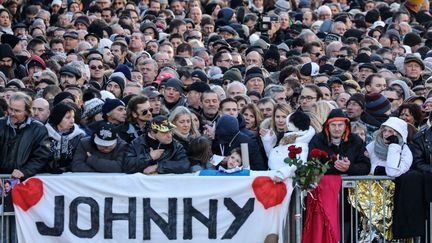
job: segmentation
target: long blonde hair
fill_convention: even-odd
[[[199,131],[194,127],[192,123],[193,121],[192,114],[187,108],[183,106],[178,106],[180,107],[176,107],[171,113],[168,119],[171,123],[175,124],[179,117],[183,115],[188,115],[191,121],[191,124],[190,135],[193,139],[194,138],[200,135]],[[177,130],[178,129],[174,129],[173,132],[177,135],[181,137],[185,137],[184,136],[180,134]]]
[[[277,132],[276,124],[275,119],[275,114],[277,110],[281,110],[283,112],[288,116],[291,112],[292,114],[292,109],[290,105],[288,104],[276,104],[273,114],[272,113],[271,127],[273,130],[273,131]]]
[[[312,105],[310,112],[306,112],[309,116],[311,120],[311,126],[316,130],[316,134],[322,131],[323,126],[327,119],[331,111],[336,108],[336,107],[329,102],[325,100],[320,100],[318,101]]]

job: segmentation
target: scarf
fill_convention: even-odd
[[[380,160],[386,161],[387,160],[387,156],[389,144],[385,144],[382,134],[377,134],[376,137],[374,147],[374,152]],[[397,133],[396,136],[397,136],[399,140],[399,144],[401,147],[404,143],[402,138],[400,134]]]

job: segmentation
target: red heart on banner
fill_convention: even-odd
[[[252,186],[254,193],[257,199],[264,207],[266,209],[279,205],[284,199],[287,193],[287,188],[285,183],[275,183],[270,177],[266,176],[259,176],[254,179]]]
[[[12,195],[13,203],[19,207],[24,211],[26,211],[35,205],[39,202],[43,195],[43,183],[40,179],[36,178],[30,178],[24,182],[16,185],[12,190]]]

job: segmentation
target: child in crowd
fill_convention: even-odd
[[[366,137],[367,129],[365,125],[359,122],[351,122],[351,131],[353,134],[357,134],[364,142],[366,141]]]
[[[240,148],[236,148],[232,150],[230,155],[228,156],[226,160],[226,164],[224,163],[222,163],[219,167],[219,171],[227,173],[232,173],[237,172],[242,170],[242,165],[243,165],[242,161],[242,157]]]

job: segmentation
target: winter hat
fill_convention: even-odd
[[[334,66],[339,68],[345,71],[348,71],[351,66],[351,62],[347,59],[343,58],[340,58],[335,61]]]
[[[410,93],[410,89],[405,81],[401,80],[394,80],[390,82],[389,86],[392,87],[393,85],[397,85],[401,87],[403,91],[403,96],[404,100],[408,99],[411,95]]]
[[[300,130],[303,131],[308,130],[310,125],[310,117],[305,113],[301,111],[296,111],[286,118],[288,119],[287,120],[286,123],[291,123]]]
[[[362,109],[366,108],[365,107],[365,98],[363,94],[359,93],[356,93],[354,94],[348,99],[347,104],[352,101],[357,103],[357,104],[361,106]]]
[[[119,99],[111,99],[107,98],[105,101],[104,105],[102,107],[102,113],[105,115],[113,110],[119,106],[125,106],[125,104]]]
[[[276,11],[281,12],[289,12],[287,11],[291,10],[290,3],[289,1],[283,0],[277,0],[275,5]]]
[[[21,80],[17,79],[12,79],[4,86],[7,88],[11,86],[14,86],[18,88],[19,89],[24,89],[25,87],[24,83]]]
[[[106,99],[115,99],[114,93],[113,95],[111,92],[105,90],[101,90],[103,91],[100,91],[102,101],[106,101]]]
[[[324,131],[326,135],[326,137],[330,139],[329,125],[331,122],[340,121],[344,121],[346,124],[345,132],[342,138],[345,141],[347,141],[350,131],[350,121],[346,114],[344,113],[342,109],[337,108],[332,110],[331,111],[325,123]]]
[[[104,104],[104,103],[101,99],[97,98],[93,98],[93,99],[86,101],[83,106],[83,112],[82,119],[89,118],[90,118],[101,112],[102,112],[102,107]]]
[[[230,115],[224,115],[219,118],[219,119],[216,125],[216,131],[215,133],[217,138],[220,142],[221,144],[225,144],[229,143],[232,139],[239,131],[239,126],[238,122],[236,118]]]
[[[8,44],[0,44],[0,59],[7,57],[8,57],[12,58],[16,63],[18,60],[12,50],[11,46]]]
[[[20,39],[21,38],[16,37],[15,35],[7,34],[2,34],[1,37],[1,43],[4,44],[8,44],[10,45],[12,49],[19,43]]]
[[[269,49],[268,49],[264,55],[264,60],[271,59],[273,59],[279,61],[280,59],[280,55],[278,49],[275,45],[270,45]]]
[[[78,17],[77,18],[74,23],[75,26],[76,24],[80,23],[86,26],[87,27],[89,27],[90,23],[90,21],[88,17],[84,15]]]
[[[27,62],[26,67],[28,71],[29,69],[29,68],[37,66],[43,69],[46,69],[46,65],[44,61],[41,57],[38,56],[33,54]]]
[[[94,136],[94,140],[93,140],[96,145],[103,146],[111,146],[117,143],[117,135],[116,130],[114,125],[108,122],[106,122],[97,128],[97,129]]]
[[[414,46],[422,43],[422,39],[417,33],[413,32],[409,32],[404,36],[403,43],[405,45],[412,47]]]
[[[191,76],[199,79],[203,82],[207,82],[208,80],[208,78],[206,74],[201,70],[194,70],[191,74]]]
[[[391,105],[390,101],[381,94],[379,93],[370,93],[365,95],[365,102],[366,112],[372,115],[382,115],[384,114],[391,109]]]
[[[230,69],[224,73],[223,78],[223,80],[230,80],[231,82],[236,81],[242,82],[242,76],[240,70],[236,68],[232,68]]]
[[[113,73],[119,72],[123,73],[127,80],[132,80],[130,68],[129,70],[128,66],[126,64],[121,64],[117,66]]]
[[[165,84],[166,89],[167,88],[170,87],[174,88],[181,93],[183,93],[183,85],[182,81],[176,78],[169,78]]]
[[[62,92],[58,94],[54,97],[53,104],[54,106],[60,103],[64,100],[66,99],[70,99],[74,101],[75,103],[75,97],[70,93],[66,91],[65,91],[63,92]]]
[[[67,112],[75,110],[70,105],[63,103],[59,103],[55,105],[52,110],[49,117],[48,123],[53,125],[56,126],[60,123],[66,114]]]
[[[114,83],[118,84],[121,90],[121,94],[123,94],[123,91],[125,87],[125,80],[122,78],[118,76],[112,76],[114,77],[110,77],[106,84],[108,85],[110,82],[114,82]]]
[[[372,70],[374,72],[372,73],[377,73],[377,71],[378,71],[376,66],[374,64],[368,63],[364,63],[359,66],[359,70],[363,68],[367,68]]]
[[[203,93],[203,92],[211,90],[209,85],[207,83],[199,81],[193,83],[188,87],[188,91],[197,91],[195,92]]]
[[[300,70],[300,73],[304,76],[315,76],[319,74],[319,70],[320,68],[318,64],[314,62],[311,62],[303,64]]]
[[[370,63],[370,56],[368,54],[364,53],[359,53],[361,54],[358,54],[356,58],[353,60],[357,63]]]
[[[258,67],[253,67],[246,71],[245,79],[245,83],[246,83],[251,79],[257,77],[261,78],[264,82],[265,79],[262,72],[262,69]]]

